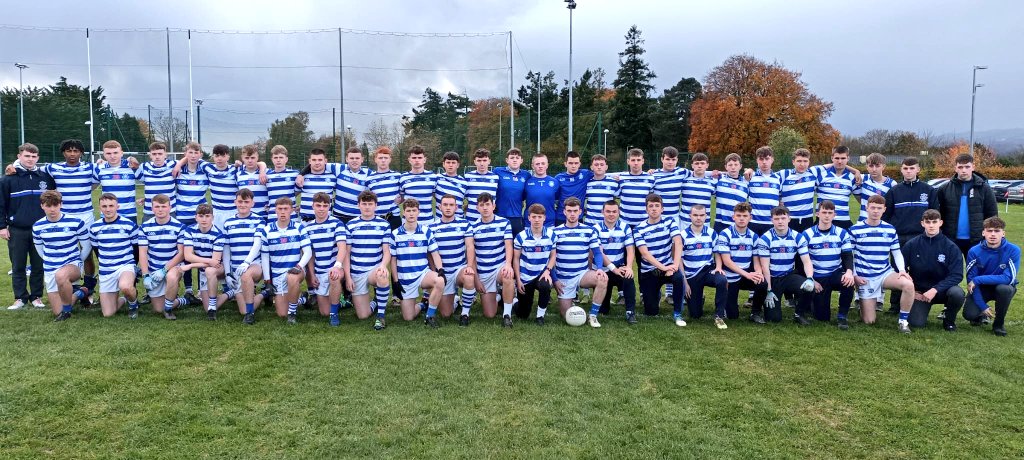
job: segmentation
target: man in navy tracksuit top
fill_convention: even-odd
[[[910,326],[916,328],[925,326],[932,305],[940,303],[945,304],[946,314],[943,320],[943,329],[952,332],[956,331],[955,318],[965,300],[965,293],[959,285],[963,278],[964,272],[960,249],[952,241],[941,232],[942,222],[941,216],[936,209],[927,209],[919,220],[924,233],[901,245],[901,249],[909,273],[914,281],[915,291],[915,299],[909,317]]]
[[[919,179],[920,166],[917,157],[908,157],[902,162],[901,169],[903,181],[895,185],[885,193],[886,209],[881,219],[895,227],[900,244],[903,248],[910,240],[925,232],[921,224],[923,213],[929,209],[938,209],[938,202],[937,193],[933,187]],[[890,312],[898,312],[901,295],[901,291],[892,291],[890,298]]]
[[[983,223],[983,241],[968,251],[966,278],[970,295],[967,299],[963,312],[964,318],[971,321],[973,325],[980,325],[982,319],[994,317],[992,332],[1002,337],[1008,335],[1003,324],[1011,301],[1016,292],[1018,271],[1020,266],[1021,254],[1020,248],[1005,239],[1005,222],[997,216],[985,219]],[[995,300],[995,313],[986,303]]]
[[[40,203],[40,195],[47,190],[55,190],[56,186],[51,176],[36,166],[39,156],[39,150],[35,145],[27,143],[19,147],[18,160],[15,165],[15,173],[0,180],[0,238],[7,240],[12,268],[12,286],[15,302],[8,308],[14,310],[22,308],[30,303],[39,308],[45,307],[42,301],[44,279],[42,260],[34,247],[32,230],[33,224],[44,216]],[[29,277],[30,293],[26,285],[26,265],[31,262],[31,273]]]

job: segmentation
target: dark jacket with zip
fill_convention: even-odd
[[[940,232],[937,236],[932,237],[922,234],[910,240],[901,248],[908,271],[914,283],[915,291],[925,292],[933,288],[940,293],[944,293],[951,287],[959,284],[964,278],[964,264],[961,251],[950,239]]]
[[[30,230],[35,222],[45,215],[40,205],[40,195],[47,190],[57,190],[54,181],[50,175],[38,167],[33,172],[18,166],[14,175],[4,176],[0,181],[0,229],[15,227],[21,229]]]
[[[923,213],[928,209],[938,209],[938,200],[936,190],[928,184],[920,180],[916,180],[911,182],[907,181],[900,182],[894,186],[885,194],[886,208],[882,220],[894,226],[899,236],[904,238],[923,234],[924,230],[920,223]]]
[[[972,178],[966,182],[969,188],[967,201],[970,243],[975,244],[982,239],[983,220],[987,218],[998,215],[997,201],[994,192],[988,184],[987,178],[978,172],[974,172]],[[941,186],[938,191],[939,212],[941,213],[943,221],[942,232],[952,240],[956,240],[960,208],[960,200],[962,193],[962,188],[965,183],[954,174],[951,180]]]

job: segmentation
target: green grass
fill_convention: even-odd
[[[77,313],[70,322],[51,324],[49,311],[0,312],[0,454],[3,458],[388,457],[520,458],[897,457],[1019,458],[1024,449],[1024,393],[1024,307],[1018,299],[1010,309],[1009,337],[1000,338],[960,321],[961,331],[950,335],[933,324],[908,336],[899,335],[889,314],[873,327],[856,323],[845,334],[824,323],[801,329],[790,323],[760,327],[738,320],[718,332],[707,318],[680,330],[666,320],[648,320],[629,328],[617,314],[603,320],[603,329],[571,328],[554,319],[543,329],[521,321],[513,330],[502,330],[499,321],[478,318],[465,330],[448,320],[440,330],[427,330],[420,322],[404,323],[392,310],[388,330],[378,333],[346,312],[342,327],[333,330],[311,311],[300,312],[300,326],[288,327],[268,311],[259,312],[257,325],[245,328],[230,305],[216,324],[204,321],[197,309],[188,309],[173,323],[149,314],[132,323],[123,315],[104,320],[96,309]],[[1010,240],[1024,242],[1024,206],[1010,206]],[[11,302],[9,277],[0,281],[0,306]],[[0,251],[0,271],[10,269],[5,251]]]

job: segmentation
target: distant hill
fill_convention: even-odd
[[[995,149],[996,153],[999,155],[1009,154],[1019,150],[1024,150],[1024,128],[1015,128],[1013,129],[1001,129],[978,131],[975,132],[975,142],[988,145]],[[963,132],[957,131],[954,138],[954,133],[947,133],[936,136],[936,144],[947,144],[951,143],[956,139],[961,139],[967,141],[969,133],[965,131]]]

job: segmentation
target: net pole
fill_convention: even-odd
[[[174,133],[173,110],[171,79],[170,39],[169,28],[166,28],[166,51],[167,65],[168,103],[169,131],[167,141],[169,145],[169,153],[174,154]]]
[[[91,155],[95,150],[94,116],[94,108],[93,104],[91,64],[91,55],[90,32],[87,27],[86,32],[87,69],[88,81],[88,89],[87,93],[89,108],[89,123],[90,143],[89,150]]]
[[[188,112],[191,120],[190,126],[196,127],[195,110],[194,106],[193,81],[192,55],[191,36],[191,30],[189,29],[187,33],[187,39],[189,79],[189,99],[188,104],[189,108]]]
[[[515,148],[515,128],[514,113],[513,66],[513,57],[512,50],[513,44],[512,31],[508,31],[508,48],[509,70],[508,74],[509,88],[509,107],[510,113],[509,117],[510,129],[510,148]]]

